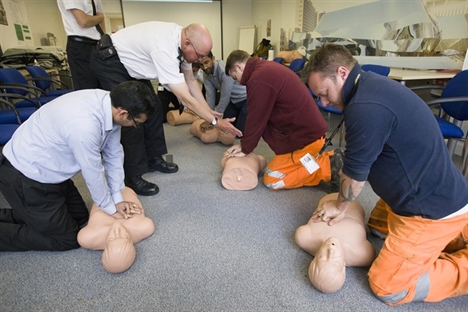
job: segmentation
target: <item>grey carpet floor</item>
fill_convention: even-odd
[[[297,227],[307,222],[321,197],[327,193],[320,186],[274,192],[269,190],[260,183],[253,191],[229,191],[223,188],[220,182],[222,171],[220,160],[227,147],[217,143],[206,145],[189,133],[189,125],[173,126],[165,125],[167,147],[181,170],[174,174],[150,173],[145,178],[160,185],[160,193],[151,197],[139,197],[148,216],[155,221],[156,229],[153,235],[136,245],[137,255],[136,261],[128,271],[120,274],[108,274],[100,262],[101,252],[79,249],[66,252],[0,252],[0,311],[468,311],[468,296],[449,299],[436,303],[414,303],[392,308],[382,303],[371,293],[366,276],[367,268],[348,268],[346,281],[341,290],[332,294],[322,294],[311,285],[307,276],[307,270],[312,257],[296,246],[293,237]],[[358,199],[365,208],[367,218],[378,198],[367,184]],[[82,178],[79,174],[74,180],[89,206],[92,201]],[[262,140],[255,152],[270,160],[274,154]],[[377,249],[381,248],[382,240],[370,235],[369,239]],[[8,205],[0,193],[0,206]],[[337,121],[332,118],[332,130]],[[337,137],[333,143],[337,147]]]

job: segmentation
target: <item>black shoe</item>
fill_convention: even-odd
[[[159,156],[152,158],[148,159],[148,164],[149,168],[149,172],[158,171],[165,173],[174,173],[178,171],[178,167],[177,164],[173,163],[169,163],[164,160],[161,156]]]
[[[343,166],[343,153],[341,149],[335,149],[334,151],[334,155],[330,157],[331,176],[330,187],[330,193],[339,192],[340,188],[340,180],[341,170]]]
[[[125,185],[130,188],[134,190],[136,194],[144,196],[148,196],[157,194],[159,191],[159,189],[157,185],[153,183],[149,182],[145,180],[140,176],[134,176],[125,179]]]

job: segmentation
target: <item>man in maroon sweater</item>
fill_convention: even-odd
[[[268,188],[275,190],[317,185],[322,181],[331,183],[331,191],[337,191],[339,174],[342,164],[342,151],[332,151],[323,153],[320,157],[316,158],[325,141],[327,125],[308,89],[296,74],[285,66],[277,63],[261,60],[255,57],[250,57],[248,53],[237,49],[231,53],[227,59],[225,68],[226,74],[237,80],[239,84],[247,86],[247,106],[248,114],[243,135],[240,143],[228,149],[225,155],[229,157],[242,157],[254,151],[261,137],[274,150],[275,156],[266,168],[263,181]]]

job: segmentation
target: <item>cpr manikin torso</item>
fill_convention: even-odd
[[[327,293],[337,291],[343,285],[345,278],[345,266],[351,267],[358,266],[370,266],[375,258],[375,250],[372,244],[367,240],[364,219],[364,212],[362,206],[355,200],[349,207],[346,213],[346,217],[335,225],[331,226],[324,222],[314,223],[311,218],[306,225],[301,226],[296,230],[295,237],[296,242],[299,246],[310,254],[315,256],[309,267],[309,278],[314,286],[321,291]],[[329,200],[333,200],[337,198],[337,193],[325,195],[320,201],[318,206],[321,206],[322,202]]]
[[[266,159],[262,156],[251,153],[243,157],[230,157],[232,158],[222,157],[221,164],[224,169],[222,175],[222,184],[226,189],[233,190],[250,190],[256,187],[259,179],[258,175],[266,166]]]
[[[222,131],[217,129],[209,123],[202,119],[198,119],[193,122],[190,128],[190,133],[195,136],[199,138],[203,143],[207,144],[211,143],[220,142],[225,145],[232,145],[235,139],[235,136],[226,133]]]
[[[78,234],[78,241],[81,247],[93,250],[104,250],[102,257],[103,266],[109,273],[119,273],[125,271],[133,264],[135,257],[135,251],[134,244],[153,234],[154,230],[154,225],[153,221],[145,216],[144,211],[140,214],[134,214],[132,218],[124,219],[121,217],[118,219],[105,213],[93,203],[88,223]],[[125,200],[137,204],[140,208],[141,205],[136,194],[129,188],[125,188],[122,193]],[[121,216],[117,213],[117,217]]]
[[[194,122],[195,120],[199,120],[201,118],[192,111],[188,109],[185,109],[181,114],[178,110],[171,110],[167,112],[166,117],[168,123],[174,126],[179,125],[186,124],[190,124]]]

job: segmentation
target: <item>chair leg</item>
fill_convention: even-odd
[[[464,177],[467,178],[468,168],[468,134],[466,138],[465,137],[462,153],[460,163],[460,170],[461,170]]]
[[[454,155],[457,142],[457,140],[455,139],[448,139],[447,146],[449,153],[451,156],[452,158],[453,156]]]

